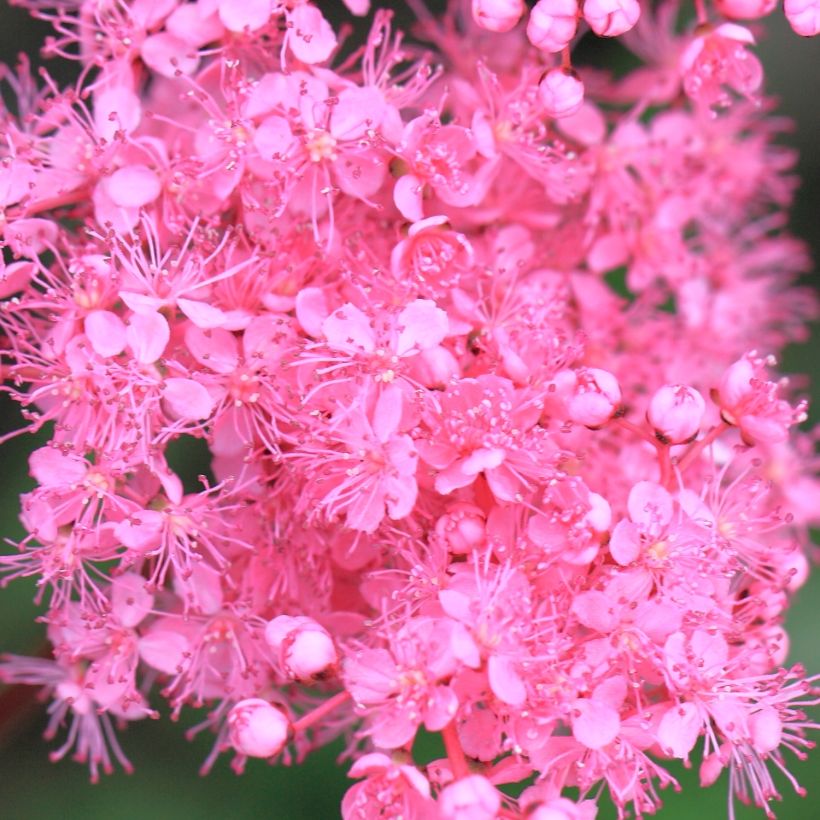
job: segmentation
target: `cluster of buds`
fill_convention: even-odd
[[[19,0],[57,28],[45,51],[81,61],[80,79],[69,89],[6,70],[0,113],[0,351],[5,392],[21,406],[23,429],[50,437],[28,460],[36,485],[20,499],[25,538],[0,560],[3,581],[35,577],[51,653],[0,659],[0,682],[39,686],[52,701],[47,734],[69,733],[54,758],[73,753],[97,775],[129,764],[118,733],[132,721],[155,717],[150,690],[167,698],[174,717],[205,707],[196,728],[215,735],[205,771],[224,753],[240,773],[252,758],[291,763],[342,737],[354,782],[341,803],[344,818],[592,820],[607,793],[623,818],[656,812],[672,759],[698,760],[704,786],[728,769],[734,793],[765,808],[778,792],[771,775],[811,745],[806,707],[818,701],[813,677],[786,662],[785,612],[808,571],[808,533],[820,520],[805,404],[774,370],[773,354],[804,335],[817,303],[795,280],[807,269],[805,249],[782,228],[794,187],[792,154],[779,146],[750,32],[738,23],[773,10],[764,0],[697,2],[693,24],[675,1],[606,0],[452,0],[438,17],[413,1],[420,23],[409,38],[394,29],[391,12],[344,0],[361,37],[310,0]],[[573,61],[573,46],[587,32],[623,40],[643,64],[618,76]],[[801,35],[817,31],[817,0],[786,1],[786,14]],[[437,734],[446,754],[426,763],[413,755],[421,731]],[[208,460],[197,478],[180,466],[196,445]]]

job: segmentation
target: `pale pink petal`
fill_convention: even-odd
[[[464,460],[458,460],[445,469],[438,473],[435,479],[435,488],[437,492],[443,495],[447,495],[457,489],[471,485],[475,480],[475,475],[466,473],[463,468]]]
[[[205,330],[199,328],[191,324],[185,331],[185,342],[188,349],[197,361],[216,373],[225,374],[233,373],[237,369],[239,362],[239,352],[237,339],[232,333],[221,328],[216,328]]]
[[[430,731],[436,732],[441,730],[453,720],[458,709],[459,703],[457,696],[449,686],[436,686],[430,693],[424,719],[425,727]]]
[[[235,32],[240,32],[247,30],[253,32],[263,27],[271,17],[273,6],[272,0],[220,0],[219,5],[219,18],[228,30]]]
[[[123,290],[118,293],[123,302],[135,313],[142,314],[153,313],[161,309],[166,304],[165,301],[155,296]]]
[[[396,181],[393,192],[393,200],[400,213],[409,221],[414,222],[422,220],[424,216],[423,211],[423,184],[419,178],[411,174],[404,174]]]
[[[417,299],[406,306],[399,315],[397,324],[399,331],[399,336],[396,351],[399,356],[405,355],[412,350],[422,350],[434,347],[440,344],[447,334],[449,326],[447,315],[445,311],[437,307],[432,300]]]
[[[111,588],[111,611],[123,627],[132,628],[136,626],[147,616],[154,604],[154,596],[146,591],[146,579],[133,571],[116,576],[112,581]]]
[[[290,49],[297,58],[306,63],[313,64],[321,62],[328,58],[336,46],[337,42],[335,34],[332,28],[317,7],[312,5],[300,4],[285,14],[289,25],[287,40]]]
[[[513,706],[520,706],[527,700],[527,691],[512,659],[506,656],[492,655],[488,660],[487,668],[490,687],[495,695],[503,702]]]
[[[521,484],[518,478],[512,470],[508,467],[506,463],[503,463],[497,467],[489,468],[485,470],[484,474],[491,491],[497,500],[510,502],[515,501],[521,491]]]
[[[325,293],[320,287],[309,287],[301,289],[296,297],[295,308],[297,320],[306,333],[313,338],[318,338],[322,336],[322,326],[330,311]]]
[[[386,442],[391,435],[397,431],[401,420],[403,401],[403,395],[401,390],[394,382],[383,389],[378,398],[373,413],[372,426],[380,442]]]
[[[483,449],[476,450],[462,462],[462,469],[466,474],[476,475],[484,470],[497,467],[504,462],[505,452],[502,448]]]
[[[365,136],[368,130],[378,128],[384,115],[385,109],[384,97],[378,89],[372,86],[346,88],[339,94],[337,100],[333,107],[330,122],[330,132],[336,139],[345,140],[354,140]]]
[[[130,549],[149,550],[159,546],[165,518],[162,513],[154,510],[140,510],[134,512],[115,526],[114,531],[116,536],[124,546]]]
[[[572,729],[573,735],[578,742],[590,749],[599,749],[611,743],[617,736],[620,730],[620,721],[618,712],[606,703],[592,699],[579,699],[574,702],[573,706]]]
[[[662,749],[673,757],[685,759],[694,747],[703,724],[698,708],[692,703],[683,703],[672,707],[665,712],[658,727],[658,742]]]
[[[5,299],[22,290],[31,280],[37,270],[33,262],[23,260],[6,265],[0,264],[0,298]]]
[[[81,483],[87,474],[88,464],[81,456],[63,452],[53,446],[45,446],[34,451],[29,457],[29,466],[30,474],[43,486],[60,486],[64,487]]]
[[[45,251],[56,242],[58,232],[57,223],[50,220],[38,218],[24,218],[8,222],[4,227],[4,239],[15,255],[32,258]]]
[[[336,310],[326,318],[322,324],[322,331],[330,346],[335,349],[345,351],[351,351],[372,352],[375,347],[375,333],[370,319],[358,308],[348,302]]]
[[[194,48],[188,43],[167,32],[162,32],[147,37],[141,46],[140,53],[144,62],[153,70],[166,77],[173,78],[179,74],[190,75],[195,72],[199,64],[199,58]]]
[[[221,309],[206,302],[193,300],[180,297],[177,300],[177,305],[185,316],[191,320],[198,327],[204,329],[219,327],[223,326],[226,321],[226,315]]]
[[[122,85],[107,88],[94,95],[94,121],[97,135],[108,141],[112,140],[116,132],[122,130],[126,135],[131,133],[140,125],[142,111],[139,96],[126,86]]]
[[[781,742],[783,731],[783,723],[776,709],[772,707],[764,707],[758,711],[752,714],[749,719],[749,724],[755,749],[762,754],[767,754],[777,749]]]
[[[386,173],[386,164],[381,158],[371,154],[353,154],[349,153],[341,156],[333,165],[334,175],[340,189],[346,194],[366,201],[381,189]]]
[[[199,48],[224,36],[225,28],[216,13],[204,15],[199,7],[200,4],[190,3],[177,7],[164,23],[167,31],[178,39],[188,44],[194,48]]]
[[[269,160],[284,158],[293,144],[294,139],[292,131],[288,122],[285,118],[277,115],[271,115],[262,121],[254,133],[253,142],[262,157]]]
[[[112,201],[120,207],[133,208],[143,207],[157,198],[162,190],[160,179],[156,173],[145,165],[134,164],[124,166],[113,173],[105,182],[107,192]]]
[[[126,325],[118,315],[110,311],[98,310],[89,313],[84,320],[84,331],[95,352],[102,357],[109,357],[119,355],[126,347]]]
[[[618,624],[621,619],[610,598],[603,592],[596,590],[589,590],[576,595],[571,607],[571,611],[585,627],[604,633],[612,631]]]
[[[671,521],[674,507],[673,500],[668,491],[659,485],[648,481],[640,481],[631,488],[628,499],[628,509],[631,520],[643,528],[651,530],[663,527]]]
[[[610,553],[617,563],[623,566],[630,564],[639,557],[641,544],[640,539],[640,528],[631,521],[621,520],[613,530],[609,546]]]
[[[155,312],[154,313],[134,314],[130,317],[126,333],[126,339],[137,361],[142,364],[151,364],[161,357],[170,339],[170,329],[167,321],[162,314]]]
[[[181,378],[169,378],[165,380],[162,395],[166,409],[173,418],[191,421],[209,418],[214,406],[214,401],[204,386],[193,379]]]

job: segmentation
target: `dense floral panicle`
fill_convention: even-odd
[[[452,0],[439,15],[413,0],[418,25],[406,33],[371,3],[249,0],[19,0],[57,28],[44,52],[80,61],[80,80],[64,91],[46,73],[35,83],[28,63],[0,72],[0,372],[28,431],[45,437],[29,458],[31,485],[20,499],[25,536],[0,562],[3,581],[35,577],[52,657],[3,656],[0,682],[41,687],[51,700],[47,738],[67,730],[53,758],[72,753],[97,775],[129,764],[114,731],[149,716],[152,688],[180,715],[189,706],[209,711],[189,732],[216,735],[204,772],[226,751],[240,773],[252,757],[298,763],[315,748],[343,736],[354,782],[341,802],[343,817],[591,819],[607,793],[622,817],[655,813],[672,758],[697,762],[704,786],[728,769],[731,793],[770,812],[776,768],[792,782],[787,755],[808,750],[818,681],[787,661],[785,612],[809,572],[809,529],[818,525],[816,434],[802,429],[807,409],[790,382],[773,376],[774,354],[806,333],[819,308],[809,289],[789,286],[810,269],[807,251],[786,229],[796,157],[777,142],[785,126],[772,114],[751,32],[738,22],[770,13],[770,0],[725,0],[687,5],[626,0]],[[573,47],[584,30],[621,39],[641,63],[625,73],[596,70],[578,59]],[[784,12],[798,34],[817,33],[817,2],[786,0]],[[413,755],[419,732],[439,734],[446,756],[422,765]],[[336,23],[345,7],[364,20],[365,33]],[[197,445],[206,459],[194,476],[188,454]]]

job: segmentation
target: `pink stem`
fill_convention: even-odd
[[[678,467],[681,472],[685,471],[701,453],[704,449],[712,443],[724,432],[729,429],[729,425],[722,421],[721,423],[711,429],[704,438],[694,443],[687,453],[685,453],[678,463]]]
[[[441,732],[447,755],[453,775],[456,780],[466,777],[470,774],[470,769],[465,755],[460,743],[457,732],[455,721],[451,721]]]
[[[325,701],[313,710],[304,715],[294,722],[292,727],[294,734],[304,731],[312,725],[318,722],[339,706],[351,699],[351,695],[347,690],[343,690]]]

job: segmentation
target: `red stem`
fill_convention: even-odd
[[[704,449],[712,443],[724,432],[729,429],[729,425],[721,420],[721,423],[711,429],[704,438],[694,443],[691,447],[678,462],[678,467],[681,473],[697,458]]]
[[[455,720],[440,731],[443,739],[449,763],[455,780],[469,776],[470,772],[469,765],[459,740],[456,728]]]
[[[294,734],[301,732],[305,730],[315,723],[319,721],[339,706],[351,699],[351,695],[347,690],[343,690],[325,701],[317,707],[304,715],[294,722],[292,726]]]

